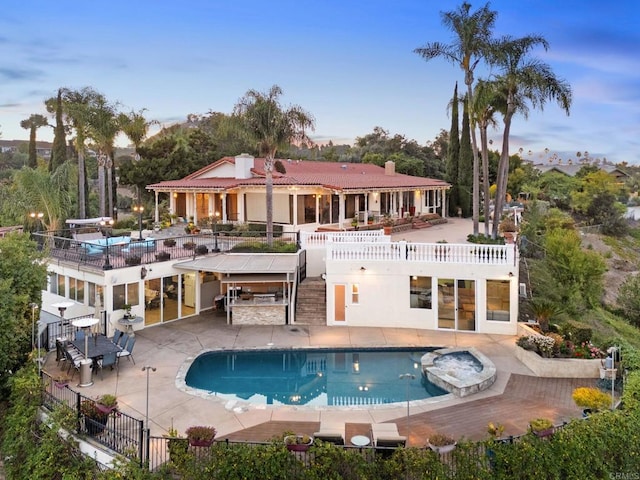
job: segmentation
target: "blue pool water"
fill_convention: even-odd
[[[221,352],[208,352],[197,357],[189,368],[185,379],[187,386],[205,391],[225,399],[247,401],[254,404],[273,405],[297,405],[334,406],[386,404],[406,401],[424,399],[448,393],[427,380],[421,373],[420,360],[423,354],[433,349],[410,349],[308,350]],[[399,379],[400,374],[414,374],[416,379]]]

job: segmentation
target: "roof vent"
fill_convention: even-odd
[[[342,169],[347,169],[347,165],[344,164],[342,165],[341,166]]]

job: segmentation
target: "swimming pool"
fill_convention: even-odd
[[[420,400],[448,393],[422,376],[420,358],[426,353],[434,349],[424,347],[419,349],[334,349],[276,350],[231,352],[225,351],[203,353],[195,359],[186,373],[185,382],[188,386],[228,400],[241,400],[252,404],[273,405],[341,406],[388,404],[411,400]],[[398,378],[405,373],[413,374],[415,378]]]

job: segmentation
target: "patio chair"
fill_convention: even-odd
[[[80,370],[81,360],[84,358],[82,354],[73,347],[65,349],[65,355],[69,365],[67,372],[68,374],[73,366],[74,370],[71,378],[75,377],[75,372]]]
[[[406,444],[406,437],[399,434],[397,426],[395,423],[378,423],[371,425],[373,441],[375,447],[404,447]]]
[[[129,335],[126,333],[122,332],[118,341],[116,344],[124,349],[129,339]]]
[[[104,367],[110,367],[112,371],[114,368],[118,368],[118,352],[112,352],[102,356],[102,358],[98,360],[96,364],[100,371],[102,381],[104,378],[103,373]]]
[[[321,421],[319,431],[313,434],[314,438],[337,445],[345,445],[345,424],[341,422]]]
[[[115,329],[114,332],[113,339],[112,337],[112,342],[117,345],[119,344],[120,338],[123,334],[123,332],[118,329]]]
[[[124,347],[123,346],[123,350],[117,353],[118,358],[125,356],[129,358],[133,363],[135,366],[135,360],[134,360],[132,355],[133,349],[135,345],[136,337],[130,337],[128,341]]]

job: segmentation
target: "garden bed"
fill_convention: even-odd
[[[600,368],[602,365],[602,359],[556,358],[543,358],[538,353],[524,349],[516,345],[516,357],[538,376],[542,377],[559,378],[600,378]],[[530,335],[539,334],[534,330],[523,323],[518,324],[518,334],[523,335]]]

